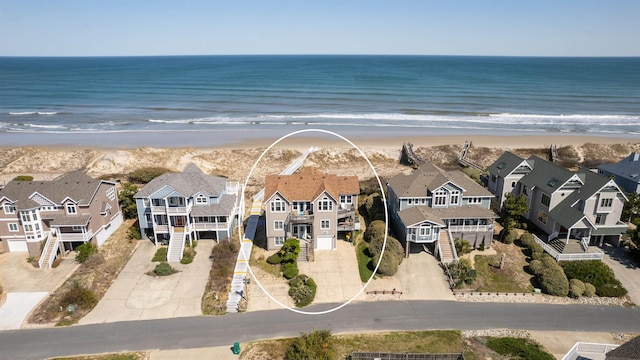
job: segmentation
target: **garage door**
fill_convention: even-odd
[[[12,252],[26,252],[28,251],[27,242],[24,240],[8,240],[9,251]]]
[[[331,236],[319,236],[317,239],[317,250],[332,250],[333,248],[333,237]]]

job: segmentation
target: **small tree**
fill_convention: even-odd
[[[527,199],[522,193],[516,196],[512,194],[507,194],[501,210],[501,216],[502,224],[505,230],[509,230],[517,227],[519,218],[528,211]]]
[[[146,184],[155,178],[165,173],[172,172],[168,169],[163,167],[144,167],[146,168],[141,168],[134,171],[129,175],[129,179],[133,182]]]
[[[121,183],[122,188],[118,195],[118,199],[121,210],[125,219],[132,219],[137,218],[137,208],[134,196],[137,193],[138,189],[134,184],[128,183]]]
[[[283,263],[296,263],[300,252],[300,240],[293,238],[288,238],[283,244],[279,252],[280,252],[282,260],[280,261]]]
[[[627,201],[625,202],[622,214],[622,220],[627,220],[628,222],[632,222],[636,219],[640,217],[640,196],[637,192],[633,192],[627,196]]]
[[[75,260],[80,263],[84,263],[89,257],[97,253],[99,251],[98,250],[97,246],[90,242],[86,242],[76,248],[76,255]]]

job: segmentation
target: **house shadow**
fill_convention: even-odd
[[[432,256],[433,256],[435,248],[435,244],[421,244],[410,242],[408,242],[409,250],[409,256],[411,256],[411,254],[417,254],[425,252]]]
[[[267,250],[267,246],[266,225],[266,220],[263,214],[262,216],[259,217],[255,235],[253,241],[253,245],[261,248]],[[247,225],[247,219],[243,223],[243,228],[246,229]]]
[[[618,262],[622,265],[629,269],[638,269],[638,263],[632,257],[627,247],[616,247],[609,244],[603,244],[602,248],[606,254],[608,254],[611,259]]]

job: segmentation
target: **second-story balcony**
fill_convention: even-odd
[[[56,235],[57,237],[57,241],[70,242],[79,242],[81,241],[86,242],[90,240],[93,236],[93,231],[89,230],[84,232],[64,232],[58,231]]]
[[[296,211],[292,211],[289,215],[288,217],[288,221],[292,223],[308,223],[313,222],[314,216],[313,212],[308,211],[300,212]]]

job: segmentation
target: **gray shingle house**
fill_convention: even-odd
[[[635,192],[640,194],[640,153],[634,152],[619,162],[614,164],[606,164],[598,166],[598,173],[608,177],[612,177],[619,186],[628,194]]]
[[[237,182],[230,182],[225,178],[204,174],[196,165],[191,164],[182,173],[166,173],[152,180],[135,195],[138,212],[138,217],[142,236],[152,238],[156,244],[168,244],[168,250],[167,261],[176,262],[181,260],[186,241],[205,239],[225,240],[229,238],[238,220],[240,207],[238,194],[239,186]]]
[[[616,183],[609,178],[585,169],[573,172],[533,155],[525,160],[507,151],[489,167],[489,177],[488,186],[502,204],[507,194],[523,195],[527,198],[529,211],[524,216],[547,235],[549,241],[558,238],[568,245],[572,239],[582,243],[585,251],[588,245],[601,245],[605,242],[618,245],[622,234],[628,227],[619,220],[626,197]]]
[[[489,247],[493,236],[493,222],[497,215],[489,209],[494,195],[459,170],[445,171],[430,163],[426,163],[409,173],[401,173],[389,179],[387,183],[388,195],[388,209],[394,231],[405,248],[405,256],[409,256],[411,244],[419,244],[431,247],[434,254],[444,262],[449,262],[458,258],[452,241],[456,238],[463,238],[478,247],[483,243]]]
[[[117,201],[116,184],[108,181],[93,179],[81,171],[74,171],[49,181],[10,181],[4,188],[0,189],[0,238],[3,251],[21,251],[28,252],[29,256],[39,258],[40,267],[49,267],[57,256],[73,249],[84,242],[91,242],[99,246],[120,226],[123,220]]]

